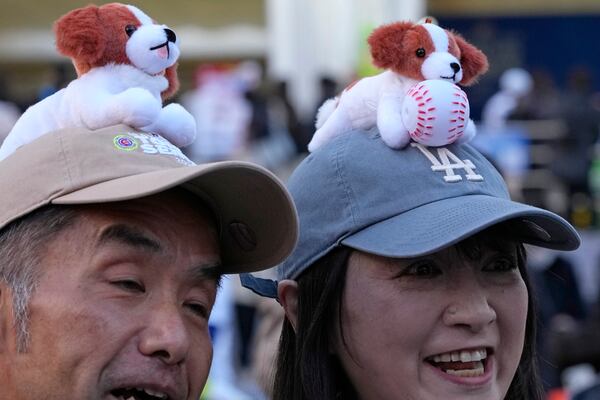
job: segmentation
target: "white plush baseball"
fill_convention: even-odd
[[[411,88],[404,99],[402,107],[402,120],[412,139],[417,142],[427,146],[444,146],[462,138],[469,124],[469,104],[466,94],[455,84],[442,80],[426,80],[420,82]]]

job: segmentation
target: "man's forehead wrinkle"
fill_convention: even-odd
[[[134,247],[152,251],[157,252],[163,250],[159,242],[151,238],[140,230],[132,226],[125,224],[114,224],[104,229],[100,235],[98,243],[101,245],[113,242],[119,242]]]

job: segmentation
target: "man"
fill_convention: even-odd
[[[48,399],[198,399],[206,381],[212,354],[208,322],[221,274],[264,269],[282,261],[293,248],[298,234],[295,210],[286,190],[270,172],[251,164],[236,161],[194,166],[180,151],[159,136],[135,131],[122,125],[91,132],[79,128],[50,133],[21,148],[0,163],[0,398],[13,400]]]

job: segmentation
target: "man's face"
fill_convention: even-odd
[[[15,338],[5,291],[0,298],[0,385],[3,398],[16,400],[51,399],[172,399],[198,399],[207,378],[212,356],[212,350],[208,327],[208,317],[214,302],[217,288],[217,277],[206,270],[220,263],[216,229],[208,214],[200,212],[189,196],[181,191],[172,191],[138,200],[95,206],[82,206],[76,223],[56,236],[42,253],[42,276],[30,303],[30,341],[26,352],[18,353],[15,349]]]

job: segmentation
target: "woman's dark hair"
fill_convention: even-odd
[[[340,247],[318,260],[298,278],[298,311],[297,332],[286,318],[283,325],[276,365],[273,400],[356,400],[357,396],[352,385],[337,358],[330,350],[334,332],[339,331],[343,339],[341,316],[341,301],[344,290],[348,259],[353,250],[345,247]],[[536,314],[532,291],[526,269],[526,256],[524,246],[519,243],[517,252],[519,270],[528,290],[528,307],[524,347],[517,370],[504,400],[541,400],[543,396],[537,366],[535,344]],[[477,235],[459,244],[459,250],[469,257],[477,257],[478,239],[484,235]],[[494,245],[494,240],[485,240],[486,244]],[[488,235],[495,238],[494,229]]]
[[[352,386],[337,359],[330,351],[333,335],[337,328],[334,324],[341,324],[341,300],[344,289],[348,258],[353,250],[341,246],[320,259],[304,272],[298,280],[298,319],[296,333],[287,317],[284,321],[277,358],[273,400],[328,400],[335,399],[352,400],[356,399]]]

